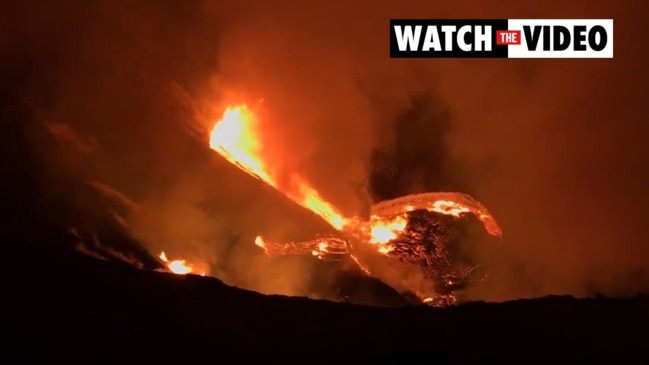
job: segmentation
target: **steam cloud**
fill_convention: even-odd
[[[264,118],[268,149],[284,171],[301,171],[329,200],[349,214],[366,214],[370,202],[409,193],[449,190],[468,192],[484,203],[501,223],[506,238],[498,255],[483,253],[493,270],[489,286],[471,294],[476,298],[494,300],[559,293],[624,295],[649,288],[649,249],[644,231],[645,207],[649,204],[644,96],[646,50],[635,45],[636,34],[643,34],[644,1],[598,2],[597,10],[590,1],[512,3],[469,1],[443,3],[370,1],[341,2],[187,1],[181,2],[72,1],[8,2],[2,14],[1,53],[4,72],[3,105],[19,100],[32,114],[23,125],[29,136],[30,150],[41,162],[37,179],[47,202],[67,202],[77,195],[79,181],[112,190],[131,204],[120,212],[131,232],[154,252],[162,250],[223,269],[231,282],[267,292],[307,295],[316,271],[305,263],[288,261],[270,266],[252,242],[258,232],[289,238],[324,229],[321,224],[268,188],[233,168],[208,149],[206,133],[228,104],[245,102],[258,107]],[[389,60],[387,19],[400,17],[507,18],[615,18],[615,60]]]

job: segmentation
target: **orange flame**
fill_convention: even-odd
[[[320,216],[332,226],[337,229],[342,229],[347,221],[333,206],[320,197],[319,193],[303,178],[298,175],[292,175],[289,188],[283,189],[278,188],[278,178],[269,169],[270,163],[265,160],[261,152],[262,146],[261,131],[258,120],[252,111],[245,105],[227,108],[221,120],[216,123],[210,135],[210,147],[239,168],[258,179],[263,181],[282,192],[292,200]]]

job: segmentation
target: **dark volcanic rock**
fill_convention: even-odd
[[[230,287],[215,279],[193,276],[179,276],[135,269],[32,241],[23,238],[5,255],[1,276],[5,306],[2,319],[5,343],[0,362],[170,361],[174,362],[211,361],[243,362],[248,361],[319,363],[345,362],[358,363],[455,361],[466,362],[581,362],[640,362],[649,360],[649,351],[641,334],[649,324],[649,300],[645,297],[617,300],[601,298],[580,300],[569,297],[554,297],[497,304],[471,303],[445,309],[422,307],[384,309],[340,303],[263,295]],[[53,234],[40,239],[53,241],[58,238]]]

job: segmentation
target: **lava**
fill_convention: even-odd
[[[272,164],[264,158],[262,133],[259,121],[251,110],[245,105],[227,108],[221,120],[216,123],[210,135],[209,147],[245,172],[277,189],[303,207],[317,214],[336,229],[342,229],[349,221],[339,213],[336,208],[322,199],[319,193],[301,176],[295,173],[291,176],[287,187],[279,186],[280,179],[271,169]]]
[[[164,251],[162,251],[159,256],[159,257],[166,265],[169,271],[176,274],[183,275],[193,273],[194,269],[191,265],[187,264],[186,260],[181,259],[171,260],[168,259]],[[203,272],[199,275],[205,276],[205,272]]]
[[[346,240],[334,237],[321,237],[313,240],[301,242],[286,242],[278,243],[269,241],[258,235],[255,240],[255,244],[263,249],[268,256],[293,255],[302,255],[309,254],[324,259],[336,259],[337,256],[347,255],[349,253]]]
[[[487,232],[493,236],[502,236],[502,231],[498,224],[486,207],[474,199],[470,195],[454,192],[433,192],[429,193],[413,194],[375,204],[372,208],[372,215],[381,216],[392,216],[418,210],[425,210],[456,217],[460,217],[467,214],[471,214],[477,217],[483,224]]]
[[[472,274],[479,265],[468,263],[455,263],[450,256],[450,243],[458,238],[458,234],[449,228],[450,220],[460,221],[470,214],[477,218],[490,236],[501,238],[502,231],[493,217],[484,206],[466,194],[450,192],[415,194],[375,204],[371,209],[370,219],[366,221],[355,217],[345,217],[331,204],[323,199],[315,188],[299,174],[290,175],[289,183],[280,185],[277,181],[286,181],[274,173],[272,164],[263,152],[263,135],[260,121],[246,105],[226,108],[223,118],[216,123],[210,135],[210,147],[240,169],[273,187],[301,206],[320,216],[340,233],[340,237],[323,237],[303,242],[271,242],[259,236],[255,240],[255,244],[263,249],[267,255],[312,255],[321,259],[339,259],[347,254],[367,275],[380,275],[381,269],[369,264],[370,258],[364,253],[368,247],[375,254],[417,266],[423,274],[423,279],[433,281],[435,289],[422,289],[418,286],[399,289],[413,293],[422,303],[443,306],[455,303],[456,299],[451,293],[453,289],[469,282]],[[403,285],[404,280],[396,280],[395,285]]]

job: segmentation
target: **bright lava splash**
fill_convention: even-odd
[[[181,275],[190,274],[194,272],[193,266],[187,263],[186,260],[182,259],[169,260],[166,255],[166,254],[163,250],[158,257],[165,263],[165,264],[170,272]],[[205,276],[205,272],[203,272],[199,275]]]

